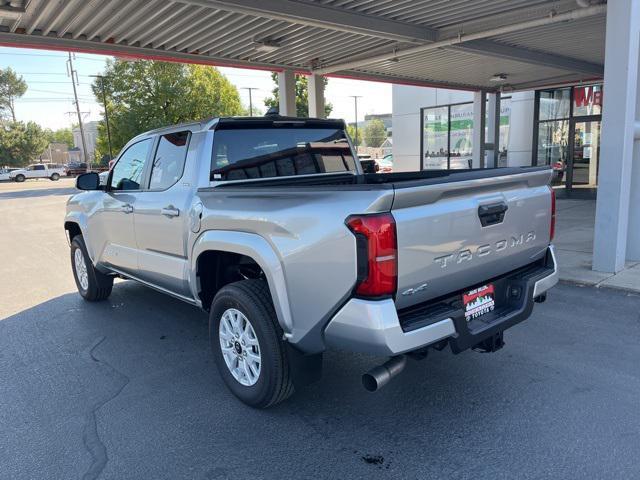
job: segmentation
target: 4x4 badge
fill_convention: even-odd
[[[403,296],[408,296],[423,291],[427,288],[428,283],[424,283],[419,286],[414,288],[410,288],[406,290],[401,293]]]

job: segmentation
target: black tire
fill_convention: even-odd
[[[267,408],[283,401],[294,393],[289,362],[282,339],[283,332],[278,322],[267,283],[263,280],[250,279],[232,283],[223,287],[216,295],[212,303],[209,320],[209,335],[214,356],[219,372],[227,386],[236,397],[249,406],[257,408]],[[258,380],[254,385],[246,386],[236,380],[225,363],[219,339],[219,324],[223,313],[231,307],[242,312],[252,325],[260,346],[261,362]]]
[[[57,173],[53,173],[50,178],[53,181],[58,181],[60,177],[61,176]]]
[[[19,183],[24,182],[26,178],[23,174],[19,174],[15,176],[15,181]]]
[[[89,257],[82,235],[77,235],[72,239],[71,246],[71,263],[75,282],[79,293],[84,299],[91,302],[104,300],[111,294],[114,278],[104,274],[95,269]],[[86,267],[88,284],[87,288],[83,288],[76,272],[75,251],[80,250],[83,256]]]

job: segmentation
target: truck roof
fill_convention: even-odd
[[[275,124],[281,125],[289,123],[291,124],[330,128],[345,128],[344,120],[295,117],[289,117],[277,115],[267,115],[259,117],[246,117],[242,116],[226,117],[214,117],[200,121],[194,122],[190,122],[162,127],[145,132],[138,135],[131,140],[143,138],[150,135],[164,134],[179,131],[188,130],[195,132],[221,128],[234,128],[268,126]]]

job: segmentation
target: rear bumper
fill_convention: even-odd
[[[524,320],[530,316],[535,298],[543,294],[558,282],[558,270],[554,249],[551,245],[544,260],[489,281],[500,282],[504,291],[512,295],[513,290],[521,292],[517,297],[510,296],[504,307],[497,309],[494,316],[489,318],[489,323],[474,321],[467,323],[463,312],[456,303],[461,294],[455,293],[448,297],[414,308],[409,312],[397,312],[393,300],[371,301],[359,299],[350,299],[328,324],[324,332],[326,345],[330,347],[383,356],[397,355],[422,348],[449,337],[453,353],[458,353],[475,345],[483,340]]]

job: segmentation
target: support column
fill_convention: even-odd
[[[284,70],[279,72],[278,73],[279,105],[279,112],[281,116],[297,117],[296,105],[295,84],[295,74],[293,70]]]
[[[635,225],[639,212],[637,207],[629,210],[634,144],[634,127],[636,118],[638,83],[640,20],[640,3],[635,0],[617,0],[607,4],[605,64],[601,149],[594,240],[593,269],[605,272],[617,272],[623,269],[627,252],[627,242],[634,234],[629,235],[629,220],[631,215],[635,218],[631,223]]]
[[[500,93],[492,93],[487,96],[488,100],[487,109],[488,113],[487,126],[487,142],[486,151],[487,155],[486,160],[486,168],[493,168],[498,166],[499,150],[500,105]]]
[[[472,168],[484,168],[485,144],[486,92],[482,91],[474,91],[473,110],[473,127],[472,150]]]
[[[325,118],[324,76],[312,74],[308,78],[308,93],[309,117],[316,118]]]
[[[630,201],[626,259],[629,261],[640,261],[640,119],[640,61],[639,59],[637,79],[638,85],[636,92],[636,119],[634,127],[635,132],[634,136],[635,144],[634,142],[630,187]]]

